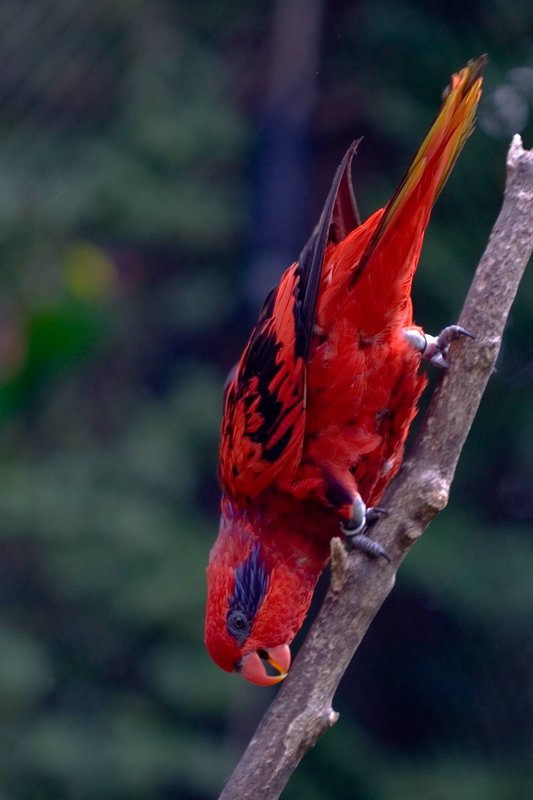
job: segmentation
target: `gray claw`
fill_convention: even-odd
[[[430,359],[430,363],[437,367],[445,369],[449,367],[449,362],[445,359],[443,354],[440,350],[436,350],[434,354]]]
[[[370,527],[375,524],[378,519],[389,514],[385,509],[378,507],[367,508],[364,502],[358,493],[352,505],[352,512],[350,521],[341,525],[341,530],[344,534],[346,538],[346,546],[348,550],[357,548],[375,558],[382,557],[390,564],[390,558],[383,547],[364,533]]]
[[[438,336],[436,340],[436,347],[444,353],[447,349],[453,340],[461,336],[465,336],[474,340],[474,335],[459,325],[450,325],[443,329]]]
[[[474,335],[459,325],[450,325],[443,329],[437,337],[426,336],[427,345],[426,349],[422,354],[423,357],[429,359],[432,364],[441,368],[448,368],[449,364],[446,357],[451,342],[461,336],[465,336],[474,340]]]
[[[366,509],[366,527],[368,528],[375,524],[379,519],[388,516],[388,511],[381,507],[374,506]]]
[[[346,546],[348,550],[358,549],[375,558],[383,557],[389,564],[391,560],[386,550],[377,542],[364,534],[348,535],[347,533],[346,538]]]

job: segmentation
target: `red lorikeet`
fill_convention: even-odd
[[[337,172],[317,226],[296,263],[289,267],[268,297],[226,390],[221,434],[220,477],[223,491],[219,537],[212,549],[207,570],[208,590],[205,631],[207,649],[217,665],[264,686],[285,678],[290,664],[290,644],[305,618],[317,580],[328,560],[330,539],[341,531],[355,543],[375,554],[381,551],[364,532],[386,487],[400,467],[404,444],[427,379],[418,371],[422,356],[442,365],[450,338],[466,332],[453,325],[435,339],[413,324],[410,292],[431,210],[474,123],[486,58],[480,57],[452,76],[438,115],[390,202],[361,224],[353,197],[350,170],[357,143],[351,145]],[[264,662],[270,662],[277,675],[268,674]]]

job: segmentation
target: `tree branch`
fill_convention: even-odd
[[[304,754],[338,718],[331,705],[336,688],[372,620],[394,585],[397,569],[411,546],[421,535],[433,517],[446,506],[450,488],[460,453],[497,358],[505,324],[522,275],[533,249],[533,151],[524,151],[519,136],[515,136],[508,153],[506,186],[503,205],[475,275],[458,323],[475,334],[477,339],[456,341],[451,348],[451,365],[436,390],[412,451],[386,495],[384,504],[390,515],[375,526],[373,535],[386,549],[391,557],[390,565],[357,552],[347,555],[339,539],[332,540],[331,582],[325,600],[292,668],[221,795],[219,800],[273,800],[278,797]]]

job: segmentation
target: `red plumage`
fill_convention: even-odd
[[[339,534],[339,523],[348,524],[358,495],[368,507],[376,504],[400,466],[404,445],[426,378],[419,373],[420,353],[405,339],[404,329],[413,328],[411,287],[431,209],[472,127],[481,89],[483,56],[453,76],[437,117],[391,201],[360,225],[351,185],[350,170],[357,143],[352,144],[339,167],[318,224],[297,262],[288,268],[267,299],[226,392],[221,436],[220,475],[223,490],[221,528],[209,560],[205,642],[213,659],[225,670],[237,670],[254,682],[265,684],[281,679],[290,665],[288,646],[304,620],[317,579],[328,559],[330,538]],[[275,678],[267,676],[259,657],[272,662],[280,674]]]

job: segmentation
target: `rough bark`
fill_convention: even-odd
[[[393,586],[399,564],[434,516],[446,506],[458,459],[497,358],[506,321],[522,275],[533,249],[533,150],[524,152],[519,135],[515,137],[509,150],[504,202],[473,280],[458,323],[476,335],[474,340],[458,340],[451,346],[450,366],[437,387],[413,449],[382,503],[390,514],[375,526],[371,535],[385,547],[391,558],[390,563],[355,552],[348,555],[338,539],[332,541],[332,568],[330,586],[322,607],[290,671],[221,795],[221,800],[273,800],[278,797],[306,751],[336,722],[338,715],[332,708],[333,695],[366,630]]]

